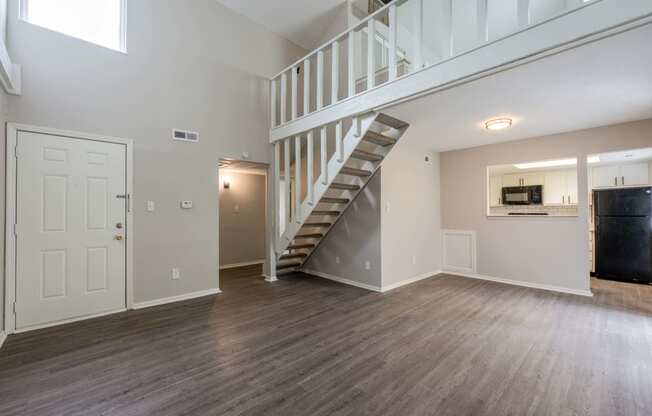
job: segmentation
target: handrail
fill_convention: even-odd
[[[322,45],[300,59],[296,61],[269,79],[271,80],[275,79],[299,65],[306,60],[316,55],[318,52],[328,48],[332,44],[341,38],[345,37],[350,32],[367,23],[371,19],[382,13],[395,3],[404,2],[409,0],[394,0],[372,14],[363,19],[355,25],[348,28],[345,31],[334,37]]]

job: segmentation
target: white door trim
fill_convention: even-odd
[[[5,199],[6,203],[5,220],[5,275],[4,279],[5,291],[5,320],[4,325],[6,334],[12,334],[16,332],[15,326],[16,322],[14,310],[16,279],[16,237],[14,227],[16,220],[17,189],[16,184],[16,153],[17,135],[20,131],[44,134],[84,140],[98,141],[126,145],[126,184],[129,201],[129,208],[126,215],[128,225],[125,229],[126,257],[126,290],[125,297],[127,309],[133,309],[133,255],[134,227],[132,203],[133,197],[133,141],[128,139],[41,127],[12,123],[6,123],[6,182]],[[55,326],[65,322],[54,322],[45,326]]]

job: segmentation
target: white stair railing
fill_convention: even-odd
[[[543,0],[473,0],[461,3],[453,0],[395,0],[363,19],[358,23],[282,71],[271,79],[271,127],[275,129],[358,95],[364,94],[387,83],[463,54],[484,44],[510,35],[536,23],[562,15],[570,10],[588,6],[602,0],[569,0],[558,2],[547,2]],[[496,6],[507,13],[491,13]],[[379,72],[388,73],[383,78],[376,77]],[[366,79],[366,83],[361,83],[359,79]]]

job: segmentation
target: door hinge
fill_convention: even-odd
[[[18,146],[17,144],[14,148],[14,153],[16,160],[18,157]]]
[[[16,222],[14,225],[14,235],[17,236],[18,236],[18,226]]]
[[[17,302],[13,302],[13,313],[15,316],[17,312],[16,303]]]

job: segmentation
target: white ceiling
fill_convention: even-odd
[[[216,0],[229,8],[247,17],[277,34],[308,50],[318,47],[324,41],[323,37],[337,17],[339,6],[346,2],[346,0]]]
[[[583,129],[643,119],[652,118],[652,54],[650,48],[652,25],[643,27],[463,85],[405,103],[385,111],[390,114],[411,124],[409,132],[410,138],[437,151],[444,151]],[[484,129],[483,121],[497,116],[507,116],[514,119],[514,126],[508,130],[490,132]]]

